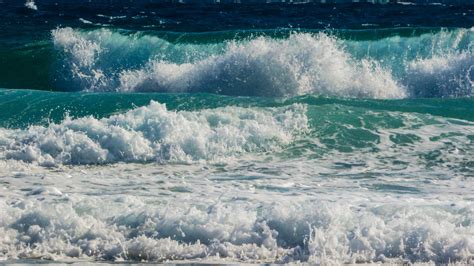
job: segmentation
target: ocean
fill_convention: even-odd
[[[0,1],[0,263],[29,263],[48,262],[71,263],[101,262],[120,263],[303,263],[329,265],[345,263],[384,263],[473,264],[474,256],[474,2],[425,1],[382,4],[360,3],[210,3],[158,3],[151,1],[35,1]]]

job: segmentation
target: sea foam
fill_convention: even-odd
[[[151,91],[174,92],[209,92],[230,95],[269,96],[292,96],[306,94],[349,97],[394,98],[405,97],[405,91],[392,77],[389,71],[382,68],[377,62],[369,60],[355,60],[338,44],[336,39],[324,34],[295,34],[284,40],[277,40],[261,37],[244,42],[228,42],[209,51],[211,47],[171,45],[154,36],[154,50],[146,49],[140,53],[142,64],[136,62],[133,66],[122,65],[118,62],[103,60],[121,49],[128,49],[123,45],[125,36],[106,30],[89,33],[82,33],[69,28],[53,30],[54,44],[65,52],[69,69],[73,82],[83,89],[95,91]],[[189,57],[181,54],[192,53],[197,50],[205,50]],[[149,45],[151,36],[142,41]],[[158,52],[164,46],[163,55]],[[132,44],[132,50],[138,49]],[[136,38],[131,41],[136,44]]]
[[[258,152],[269,151],[291,143],[295,135],[304,133],[307,128],[307,119],[304,105],[297,105],[273,109],[254,109],[229,107],[191,112],[168,111],[165,106],[153,101],[149,105],[99,120],[92,117],[73,119],[69,118],[58,124],[52,124],[46,127],[33,125],[26,130],[17,130],[1,129],[0,144],[5,158],[39,163],[44,165],[65,164],[96,164],[116,162],[130,162],[169,161],[182,162],[198,160],[215,160],[248,152]]]
[[[273,262],[277,263],[294,262],[326,263],[385,262],[399,263],[416,262],[434,262],[439,263],[458,262],[471,263],[474,245],[471,238],[473,213],[469,206],[452,207],[410,203],[406,198],[395,203],[361,208],[354,204],[296,202],[255,206],[251,204],[216,202],[210,205],[187,206],[178,200],[165,204],[146,204],[146,198],[130,196],[77,196],[52,195],[46,197],[46,203],[33,198],[20,200],[16,205],[0,201],[0,254],[5,254],[8,259],[31,258],[51,260],[91,259],[96,260],[161,262],[172,260],[199,260],[219,262]],[[362,200],[354,198],[355,202]]]
[[[301,262],[328,264],[381,262],[390,263],[472,263],[474,251],[473,233],[474,209],[470,195],[474,138],[472,122],[420,113],[379,111],[375,109],[324,103],[313,105],[292,104],[282,107],[225,107],[195,111],[171,111],[161,104],[154,103],[103,119],[89,117],[76,119],[69,118],[60,123],[23,129],[0,129],[0,177],[2,184],[0,202],[0,256],[6,260],[27,259],[43,259],[63,261],[99,260],[141,262],[195,261],[204,262],[278,263]]]

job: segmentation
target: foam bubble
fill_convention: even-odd
[[[471,194],[473,145],[472,122],[423,114],[390,112],[333,104],[310,106],[293,105],[276,108],[245,108],[229,107],[191,112],[187,111],[172,112],[156,102],[147,106],[99,120],[91,118],[71,119],[46,127],[31,127],[27,130],[1,129],[5,140],[1,146],[0,175],[2,195],[0,199],[0,256],[10,260],[22,259],[137,261],[159,262],[178,261],[232,263],[279,263],[302,262],[325,264],[385,262],[390,263],[472,263],[474,251],[473,232],[474,211]],[[137,162],[111,165],[61,165],[61,163],[116,162]],[[177,157],[166,156],[156,148],[167,144]],[[143,163],[146,156],[166,163]],[[4,160],[3,155],[24,150],[25,154],[11,154],[11,160]],[[210,160],[206,162],[171,163],[180,160]],[[55,167],[37,166],[49,160]],[[267,153],[250,153],[253,151],[271,151]]]

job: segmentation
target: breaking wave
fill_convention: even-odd
[[[229,107],[192,112],[180,111],[182,112],[168,111],[165,106],[152,101],[150,105],[138,108],[125,113],[98,120],[92,117],[73,119],[69,118],[60,123],[47,126],[32,126],[26,130],[18,130],[0,129],[0,150],[4,158],[38,163],[42,165],[69,164],[98,164],[118,162],[184,162],[200,160],[218,160],[225,157],[250,152],[270,151],[291,143],[295,134],[300,134],[307,129],[307,119],[304,105],[293,105],[285,108],[267,109],[256,109]]]
[[[104,29],[86,32],[75,30],[71,28],[58,28],[52,33],[55,46],[63,53],[64,63],[62,86],[70,90],[106,91],[206,92],[230,95],[288,97],[307,94],[342,97],[381,98],[432,97],[452,97],[473,96],[474,81],[472,42],[473,30],[462,29],[451,32],[428,33],[415,37],[389,37],[378,40],[364,41],[343,40],[324,33],[293,33],[287,38],[280,39],[261,36],[239,41],[234,40],[211,44],[171,43],[158,37],[139,33],[127,34]]]

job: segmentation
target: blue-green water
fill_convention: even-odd
[[[86,261],[246,263],[277,263],[304,262],[325,264],[383,262],[473,263],[474,253],[474,181],[474,7],[471,3],[405,4],[378,5],[359,3],[323,4],[165,4],[116,2],[112,4],[29,2],[23,3],[0,3],[0,227],[0,259],[12,262],[50,260],[80,263]]]

